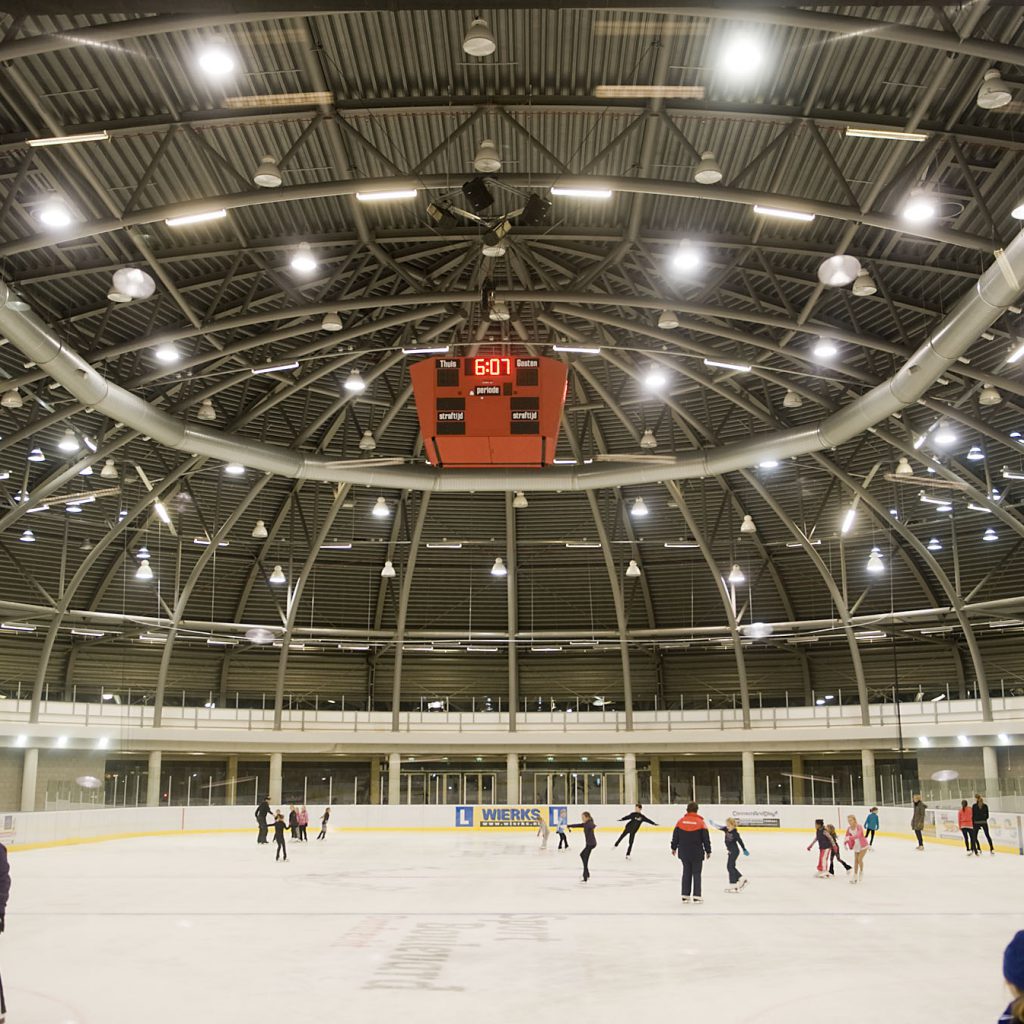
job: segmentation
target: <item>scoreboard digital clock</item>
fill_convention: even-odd
[[[566,392],[567,368],[561,361],[544,357],[509,355],[487,355],[467,357],[445,357],[423,360],[409,367],[427,459],[434,465],[455,468],[499,466],[526,467],[549,465],[553,461]]]

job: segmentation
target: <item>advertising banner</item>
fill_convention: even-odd
[[[567,823],[567,807],[548,805],[511,807],[467,805],[455,806],[455,826],[460,828],[487,829],[499,828],[508,829],[538,829],[542,820],[546,820],[550,828],[554,828],[560,823]]]
[[[781,828],[781,818],[778,810],[774,809],[755,810],[750,808],[742,810],[732,809],[731,815],[736,821],[738,828]]]

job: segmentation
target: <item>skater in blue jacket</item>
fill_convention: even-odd
[[[877,807],[871,807],[864,823],[864,830],[869,840],[869,849],[873,844],[875,834],[879,827],[879,821],[877,811]]]

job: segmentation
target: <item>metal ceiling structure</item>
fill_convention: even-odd
[[[4,279],[0,480],[4,691],[90,693],[129,687],[157,702],[268,698],[277,709],[316,694],[392,711],[437,697],[521,711],[597,696],[623,710],[684,702],[743,707],[842,691],[863,707],[900,689],[976,694],[987,718],[993,697],[1021,689],[1019,562],[1024,552],[1022,383],[1017,368],[1024,251],[1012,213],[1024,200],[1024,102],[983,110],[975,101],[990,69],[1023,92],[1024,27],[1014,8],[976,3],[955,14],[915,7],[748,10],[505,7],[483,12],[498,48],[482,58],[462,50],[471,12],[413,3],[308,14],[3,16],[0,49],[0,272]],[[425,465],[404,350],[435,342],[463,351],[569,345],[570,387],[556,467],[524,473],[442,472]],[[432,219],[427,204],[460,194],[482,139],[494,139],[503,169],[486,175],[500,213],[556,186],[609,190],[608,200],[553,196],[547,219],[513,226],[502,257],[480,253],[488,223]],[[818,266],[833,253],[855,256],[874,288],[824,287]],[[152,297],[111,302],[111,274],[131,265],[154,278]],[[750,75],[731,74],[723,52],[742,32],[764,59]],[[214,32],[237,66],[214,81],[196,63]],[[900,213],[915,188],[933,197],[936,219],[912,225]],[[281,187],[257,187],[252,175],[266,153],[280,169]],[[709,150],[723,170],[720,182],[696,183],[694,169]],[[31,139],[106,132],[102,141],[35,147]],[[701,257],[699,270],[677,273],[671,260],[684,242]],[[492,322],[480,297],[486,281],[511,312]],[[409,201],[362,203],[356,193],[415,190]],[[50,202],[62,202],[70,222],[56,229],[39,220]],[[298,275],[289,264],[304,241],[317,269]],[[168,219],[222,210],[223,218],[176,227]],[[757,214],[764,206],[814,217],[800,222]],[[358,394],[342,387],[354,368],[368,385]],[[155,578],[135,579],[143,546]],[[813,354],[822,338],[838,346],[831,360]],[[659,390],[644,385],[653,366],[668,378]],[[243,639],[255,627],[272,633],[266,646]],[[918,141],[859,136],[898,131]],[[77,451],[57,448],[70,427]]]

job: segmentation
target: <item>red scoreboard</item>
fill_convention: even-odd
[[[420,425],[428,460],[435,466],[473,468],[494,466],[527,467],[550,465],[554,458],[566,392],[567,368],[561,361],[544,357],[494,354],[471,357],[447,356],[423,360],[411,365],[410,371]]]

